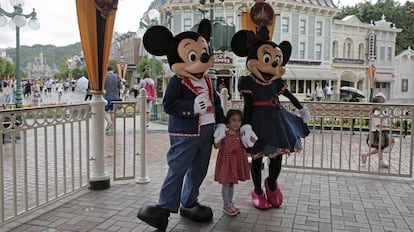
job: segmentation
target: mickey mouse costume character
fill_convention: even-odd
[[[189,31],[180,33],[174,37],[168,29],[162,26],[155,26],[148,29],[144,35],[143,42],[146,50],[151,54],[159,56],[166,55],[171,69],[175,74],[169,80],[163,100],[164,111],[169,114],[168,131],[170,135],[170,146],[167,156],[169,169],[161,189],[158,204],[149,203],[143,206],[139,211],[137,217],[152,226],[160,230],[165,230],[168,225],[168,219],[171,213],[177,213],[180,208],[180,215],[196,222],[204,222],[211,221],[213,214],[210,207],[202,205],[198,202],[199,188],[206,176],[212,148],[213,140],[217,142],[225,137],[225,118],[218,93],[214,89],[211,81],[206,74],[208,70],[213,64],[214,58],[208,43],[211,33],[211,25],[209,20],[204,19],[199,23],[198,32]]]
[[[243,126],[241,127],[242,141],[252,159],[251,174],[254,188],[251,192],[253,207],[260,209],[267,209],[272,206],[278,208],[282,204],[283,196],[277,181],[282,165],[282,155],[301,150],[301,138],[305,137],[310,133],[307,124],[310,114],[307,108],[302,106],[298,100],[287,88],[285,82],[281,77],[285,72],[284,67],[290,58],[292,48],[290,42],[284,41],[278,45],[269,39],[267,26],[258,27],[257,32],[246,30],[238,31],[232,38],[231,45],[233,52],[238,56],[247,58],[246,65],[250,75],[240,77],[238,81],[238,87],[244,99],[244,111]],[[261,171],[262,159],[265,155],[270,158],[269,169],[269,175],[265,180],[266,195],[261,186]],[[285,109],[280,103],[279,99],[280,95],[286,96],[299,111],[299,116],[294,115]],[[259,4],[267,4],[263,2]]]

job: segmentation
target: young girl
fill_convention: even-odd
[[[231,109],[227,112],[227,130],[225,138],[213,146],[219,149],[215,170],[215,180],[222,184],[222,195],[224,203],[223,208],[224,213],[231,216],[235,216],[240,212],[239,208],[235,207],[233,200],[234,184],[236,184],[240,181],[244,181],[250,179],[250,173],[246,150],[243,145],[240,138],[240,129],[242,121],[242,114],[241,110]]]
[[[378,153],[379,162],[380,168],[388,168],[389,166],[383,158],[383,152],[387,150],[387,152],[391,153],[392,148],[395,142],[394,138],[388,134],[392,128],[389,123],[387,118],[381,118],[381,114],[385,114],[383,115],[386,116],[387,112],[382,112],[377,106],[373,111],[373,116],[371,122],[371,130],[369,135],[367,138],[367,143],[370,148],[368,154],[361,154],[362,163],[365,164],[367,160],[368,156]],[[385,95],[380,91],[372,100],[373,103],[385,103]],[[381,137],[381,143],[380,140],[380,135]]]

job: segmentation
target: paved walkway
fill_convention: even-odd
[[[213,179],[215,160],[218,150],[214,150],[211,159],[209,172],[200,190],[200,202],[209,205],[213,208],[214,218],[212,222],[200,224],[191,222],[177,214],[171,215],[167,231],[181,232],[204,231],[237,232],[252,231],[256,232],[265,231],[414,231],[414,181],[410,178],[400,178],[305,170],[283,168],[279,180],[284,196],[284,202],[280,209],[258,210],[252,207],[250,196],[252,185],[251,181],[242,182],[235,186],[234,200],[236,205],[240,207],[241,213],[235,217],[230,217],[222,213],[221,186]],[[98,191],[86,189],[80,191],[67,198],[46,206],[42,209],[2,226],[1,231],[43,231],[47,232],[62,231],[154,231],[156,230],[136,218],[137,211],[145,202],[157,202],[159,190],[167,170],[165,155],[169,145],[168,136],[165,125],[155,123],[151,123],[147,139],[147,174],[150,179],[150,183],[144,184],[138,184],[133,180],[112,182],[109,189]],[[264,178],[268,169],[264,169]]]

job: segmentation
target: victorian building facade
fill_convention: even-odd
[[[395,61],[395,81],[391,83],[391,96],[392,101],[408,103],[412,103],[414,99],[414,51],[409,47],[396,56]]]
[[[330,0],[304,0],[300,1],[292,0],[279,0],[269,3],[275,11],[276,17],[272,40],[278,44],[285,40],[290,42],[293,48],[290,61],[286,66],[287,71],[284,77],[287,81],[290,90],[300,99],[304,99],[308,93],[314,93],[317,82],[324,87],[328,82],[333,88],[333,100],[340,100],[340,86],[352,86],[360,89],[368,95],[380,91],[391,97],[391,85],[396,77],[394,71],[394,57],[396,36],[401,30],[383,18],[370,24],[362,23],[356,16],[348,16],[341,20],[334,20],[334,16],[341,10]],[[234,32],[243,29],[242,15],[252,7],[254,1],[246,0],[204,1],[194,0],[154,0],[149,9],[156,9],[160,14],[158,22],[171,30],[174,35],[184,31],[189,30],[203,18],[213,19],[213,40],[219,38],[227,45],[231,39],[231,34],[227,33],[222,28],[232,29]],[[233,99],[238,99],[237,82],[238,77],[247,73],[245,66],[245,58],[236,57],[227,46],[223,48],[215,50],[216,60],[213,68],[214,72],[209,73],[214,77],[216,87],[223,86],[227,87]],[[369,84],[370,66],[375,69],[376,82]],[[160,83],[166,83],[171,74],[167,65],[164,77],[160,77]],[[370,35],[374,35],[373,54],[369,54],[370,44]],[[144,14],[143,20],[149,24],[148,14]],[[142,33],[136,33],[139,40]],[[227,27],[220,27],[220,25],[227,25]],[[143,50],[142,45],[138,49]]]
[[[395,53],[395,46],[397,33],[402,31],[396,28],[392,22],[388,22],[383,15],[381,20],[373,21],[369,24],[363,23],[354,15],[350,15],[340,20],[334,20],[332,35],[332,67],[334,72],[334,76],[339,86],[349,86],[357,88],[366,93],[365,101],[368,101],[372,96],[379,92],[383,92],[387,97],[391,96],[391,85],[395,79],[394,67]],[[338,94],[339,89],[335,88]]]

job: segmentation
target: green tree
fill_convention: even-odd
[[[148,56],[144,56],[137,65],[136,68],[136,69],[138,73],[142,73],[144,69],[151,69],[152,65],[152,59],[148,58]],[[157,76],[161,76],[165,74],[165,70],[163,68],[163,64],[161,60],[155,59],[156,68],[156,72],[155,72]]]
[[[80,67],[82,68],[76,68],[73,70],[72,71],[72,75],[73,79],[78,79],[83,76],[87,77],[88,78],[87,72],[85,67]]]
[[[2,79],[16,75],[15,74],[15,65],[10,62],[9,61],[5,59],[0,57],[0,79]]]

